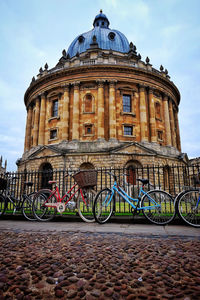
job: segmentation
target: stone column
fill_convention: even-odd
[[[79,140],[79,119],[80,115],[79,110],[79,86],[80,82],[75,82],[74,85],[74,91],[73,108],[73,112],[72,129],[72,140]]]
[[[69,138],[69,85],[66,84],[64,87],[63,104],[63,108],[62,125],[62,140],[68,140]]]
[[[140,118],[141,136],[141,140],[142,142],[146,142],[148,141],[147,124],[147,110],[146,106],[145,91],[145,86],[140,85],[139,87],[140,101]]]
[[[41,98],[40,113],[39,127],[39,131],[38,144],[40,145],[44,145],[45,131],[45,126],[46,110],[46,99],[45,94],[41,94]]]
[[[179,124],[178,117],[178,113],[179,112],[175,111],[174,116],[175,120],[176,134],[177,149],[180,151],[181,151],[181,146],[180,137]]]
[[[171,131],[172,145],[174,147],[176,147],[176,138],[175,123],[174,119],[173,106],[172,100],[170,97],[169,102],[169,108],[170,124]]]
[[[38,144],[39,123],[40,111],[40,102],[39,98],[36,99],[35,110],[34,126],[33,133],[33,146],[37,146]]]
[[[165,94],[163,99],[164,111],[164,116],[165,128],[166,144],[167,146],[171,146],[172,145],[171,140],[171,131],[170,122],[169,113],[168,96],[166,95]]]
[[[33,110],[31,105],[30,107],[29,105],[27,113],[26,127],[25,136],[25,140],[24,151],[26,151],[30,149],[31,145],[31,134],[32,118],[32,114]]]
[[[99,80],[97,81],[98,85],[98,97],[97,101],[98,103],[97,110],[98,108],[97,115],[97,138],[99,139],[103,139],[105,138],[104,133],[104,84],[105,80]]]
[[[116,108],[115,91],[115,83],[118,81],[113,81],[115,80],[111,81],[110,80],[109,87],[109,139],[116,139]]]
[[[150,128],[151,142],[157,142],[156,128],[155,111],[155,105],[153,95],[153,89],[150,88],[149,91],[149,106],[150,122]]]

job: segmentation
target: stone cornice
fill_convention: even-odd
[[[120,81],[124,81],[128,80],[135,83],[153,87],[153,79],[157,83],[155,88],[159,89],[158,88],[158,83],[164,86],[162,88],[166,94],[166,89],[170,89],[175,94],[179,105],[180,99],[180,95],[179,91],[173,82],[159,74],[155,72],[149,71],[139,68],[129,66],[117,65],[108,65],[102,64],[104,65],[95,65],[81,66],[61,69],[55,72],[50,73],[38,79],[33,83],[29,87],[26,92],[24,97],[25,105],[27,101],[31,94],[32,95],[34,91],[39,90],[39,93],[41,93],[41,87],[46,84],[52,82],[53,80],[60,79],[66,76],[69,76],[69,79],[67,79],[67,83],[71,84],[75,81],[79,80],[83,83],[89,77],[85,76],[89,73],[97,72],[96,77],[91,73],[91,79],[97,81],[95,80],[101,79],[101,75],[104,79],[109,80],[113,79],[113,73],[105,77],[104,71],[108,75],[108,69],[111,73],[112,71],[121,72],[121,74],[116,74],[116,80]],[[64,81],[60,81],[60,85],[66,83],[66,78],[62,80]],[[75,78],[71,78],[72,75],[80,75]],[[131,79],[130,75],[134,76]]]

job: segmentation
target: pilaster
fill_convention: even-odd
[[[38,138],[39,128],[39,124],[40,108],[40,102],[39,98],[36,98],[35,111],[34,125],[33,134],[33,146],[37,146],[38,144]]]
[[[80,114],[79,105],[79,96],[80,98],[79,92],[80,94],[79,88],[80,82],[75,82],[73,83],[74,87],[74,91],[73,108],[73,115],[72,132],[72,140],[79,140],[79,118]]]
[[[177,147],[180,152],[181,150],[181,146],[180,137],[179,124],[178,117],[178,113],[176,110],[174,114],[175,120],[176,133],[176,137]]]
[[[147,111],[145,95],[146,93],[146,87],[142,85],[139,85],[140,104],[140,120],[141,136],[141,140],[142,142],[146,142],[148,141],[147,124]]]
[[[151,142],[157,142],[156,128],[155,111],[155,105],[153,95],[153,89],[151,88],[149,88],[149,106],[150,122],[150,130]]]
[[[172,145],[173,147],[177,147],[176,140],[175,122],[174,118],[173,107],[172,99],[170,97],[169,102],[169,113],[170,121],[171,133]]]
[[[111,80],[109,83],[109,139],[116,139],[116,107],[115,90],[115,86],[117,81],[115,80]]]
[[[69,138],[69,84],[67,84],[62,88],[64,89],[63,102],[63,108],[62,125],[62,140],[68,140]]]
[[[105,80],[99,80],[97,81],[98,87],[98,92],[97,96],[98,98],[97,115],[97,138],[99,139],[103,139],[105,138],[104,129],[104,86]]]
[[[45,94],[41,94],[41,98],[40,113],[39,125],[39,129],[38,144],[40,145],[44,145],[45,129],[45,125],[46,109],[46,98]]]
[[[32,118],[32,114],[33,110],[32,106],[29,106],[28,109],[27,114],[26,127],[25,136],[25,140],[24,151],[26,151],[30,149],[31,145],[31,132]]]
[[[171,128],[170,124],[169,111],[168,98],[169,98],[168,96],[164,94],[163,99],[164,115],[165,128],[166,144],[167,146],[171,146],[172,145],[171,138]]]

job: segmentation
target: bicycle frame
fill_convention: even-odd
[[[82,199],[85,204],[86,205],[87,205],[84,197],[82,189],[79,187],[76,189],[75,189],[78,184],[77,183],[73,185],[71,189],[66,192],[68,193],[64,193],[66,194],[61,198],[59,190],[56,184],[54,191],[53,190],[51,194],[48,198],[44,204],[47,207],[56,207],[54,208],[58,207],[55,205],[51,205],[51,203],[48,203],[48,200],[53,196],[55,196],[57,201],[57,203],[59,203],[63,201],[72,190],[74,190],[73,194],[69,197],[65,203],[65,205],[73,198],[76,193],[80,190],[80,192]]]
[[[112,187],[112,193],[109,200],[108,199],[108,196],[106,198],[104,202],[105,205],[105,202],[107,207],[110,203],[116,191],[126,202],[128,202],[134,210],[154,209],[156,207],[160,207],[160,204],[156,204],[158,203],[148,195],[148,193],[143,190],[143,185],[140,189],[139,193],[138,198],[133,198],[128,195],[117,183],[116,181],[115,181]],[[144,195],[146,195],[148,198],[154,205],[142,207],[140,206],[141,207],[137,207],[139,206],[137,205],[141,203],[141,197]],[[137,203],[135,206],[131,201],[133,201]],[[109,202],[107,203],[107,199],[108,201]]]

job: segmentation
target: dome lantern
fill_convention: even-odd
[[[102,13],[102,10],[100,10],[100,12],[95,18],[93,24],[94,27],[96,27],[109,28],[109,24],[110,24],[108,19],[105,14]]]

